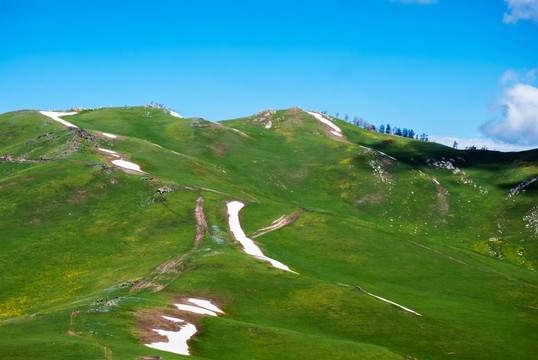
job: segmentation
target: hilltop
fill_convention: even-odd
[[[94,108],[60,114],[27,110],[0,114],[0,330],[0,358],[91,359],[183,358],[160,344],[184,335],[192,336],[182,349],[194,358],[217,359],[410,359],[532,359],[537,347],[538,275],[538,150],[515,153],[457,150],[442,145],[368,131],[329,116],[296,108],[264,111],[239,119],[211,122],[198,118],[185,118],[159,107]]]

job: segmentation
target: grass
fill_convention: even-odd
[[[434,144],[369,132],[336,119],[348,142],[338,142],[326,136],[323,125],[300,109],[281,110],[271,115],[272,127],[267,130],[259,115],[223,122],[221,127],[202,120],[174,118],[162,109],[127,107],[84,111],[67,119],[95,137],[87,140],[31,110],[0,115],[0,153],[19,160],[0,162],[0,244],[0,358],[132,358],[155,355],[170,359],[183,357],[142,346],[156,335],[150,329],[169,327],[160,316],[167,313],[196,323],[200,332],[188,343],[195,358],[228,359],[276,359],[280,358],[369,359],[407,358],[434,359],[531,359],[536,350],[538,282],[536,276],[537,236],[523,219],[536,205],[536,183],[509,199],[508,190],[538,174],[537,151],[504,154],[485,151],[461,151]],[[297,270],[298,275],[274,269],[268,263],[245,255],[228,231],[225,202],[239,199],[247,204],[239,215],[245,233],[251,234],[285,214],[306,210],[292,224],[255,239],[265,254]],[[158,293],[147,289],[131,292],[125,281],[151,280],[156,266],[187,253],[173,268],[181,274],[172,282],[174,271],[161,280],[169,285]],[[187,296],[210,298],[227,313],[215,318],[178,313],[172,304]],[[113,150],[141,166],[146,174],[127,174],[111,165],[112,158],[97,153],[96,146]],[[195,207],[197,197],[202,196],[209,229],[197,249],[193,243],[196,232]],[[422,316],[413,315],[357,290],[356,286],[419,312]],[[454,164],[465,174],[427,165],[443,158],[455,158]],[[121,297],[116,306],[107,306],[96,299]],[[101,131],[121,136],[116,141],[102,136]],[[169,193],[156,193],[163,185],[173,190]],[[375,151],[395,157],[395,161]]]

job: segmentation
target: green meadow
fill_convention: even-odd
[[[330,118],[343,132],[341,139],[330,134],[331,129],[298,107],[218,122],[173,117],[164,109],[149,107],[125,107],[88,110],[64,118],[86,132],[73,130],[32,110],[0,114],[0,359],[136,359],[145,358],[180,359],[186,356],[149,348],[143,344],[167,340],[152,329],[178,330],[164,315],[192,322],[199,330],[188,342],[192,359],[534,359],[538,350],[538,181],[512,192],[519,184],[538,176],[538,150],[515,153],[453,149],[441,145],[367,131],[338,119]],[[264,254],[289,266],[296,274],[272,267],[270,263],[245,254],[229,228],[226,203],[237,199],[245,204],[239,215],[243,231],[256,242]],[[190,297],[209,299],[225,313],[215,317],[179,311],[174,305]],[[144,172],[126,170],[111,163],[118,158],[98,148],[114,151],[125,160],[139,165]],[[263,232],[283,217],[290,220],[284,226]]]

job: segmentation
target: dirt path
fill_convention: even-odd
[[[211,125],[216,127],[225,129],[233,131],[238,133],[242,136],[248,138],[250,138],[250,136],[243,132],[237,129],[229,127],[225,125],[221,124],[217,122],[212,122]]]
[[[77,315],[83,311],[77,310],[75,310],[71,312],[69,326],[67,333],[72,336],[84,339],[90,341],[94,343],[98,346],[103,348],[104,352],[104,355],[106,359],[111,359],[112,357],[112,351],[107,347],[101,344],[97,341],[93,339],[83,336],[75,332],[72,328],[73,323]]]
[[[476,269],[482,271],[489,273],[494,273],[491,271],[483,268],[464,262],[449,255],[443,253],[439,251],[419,243],[409,240],[408,239],[409,242],[421,247],[439,254],[450,259],[451,260],[471,267]]]
[[[300,209],[290,214],[281,216],[278,220],[273,221],[272,225],[256,230],[252,236],[250,236],[251,240],[261,236],[273,231],[277,230],[294,222],[300,215],[306,211],[305,209]]]
[[[196,234],[193,251],[198,249],[202,240],[204,236],[209,235],[208,224],[205,216],[203,207],[204,203],[204,198],[200,195],[196,201],[195,214],[195,218],[197,223],[196,228]]]
[[[153,292],[161,291],[178,278],[182,273],[191,269],[190,267],[185,267],[184,260],[194,252],[198,250],[204,236],[209,234],[207,221],[205,215],[203,206],[204,204],[204,199],[200,194],[196,201],[196,206],[194,212],[194,216],[196,220],[196,233],[192,249],[188,252],[182,255],[178,255],[167,261],[161,264],[150,273],[147,280],[143,280],[134,285],[131,289],[131,292],[138,291],[147,288],[153,288]]]

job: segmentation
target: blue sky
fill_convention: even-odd
[[[296,106],[361,117],[377,126],[381,124],[411,128],[441,141],[472,139],[477,145],[487,137],[498,143],[484,142],[491,148],[511,148],[499,141],[529,148],[538,147],[538,91],[535,70],[538,66],[538,0],[401,0],[265,1],[122,1],[0,0],[0,112],[22,109],[67,109],[78,106],[89,107],[139,105],[155,101],[172,108],[184,116],[199,116],[213,121],[245,116],[267,108],[284,108]]]

